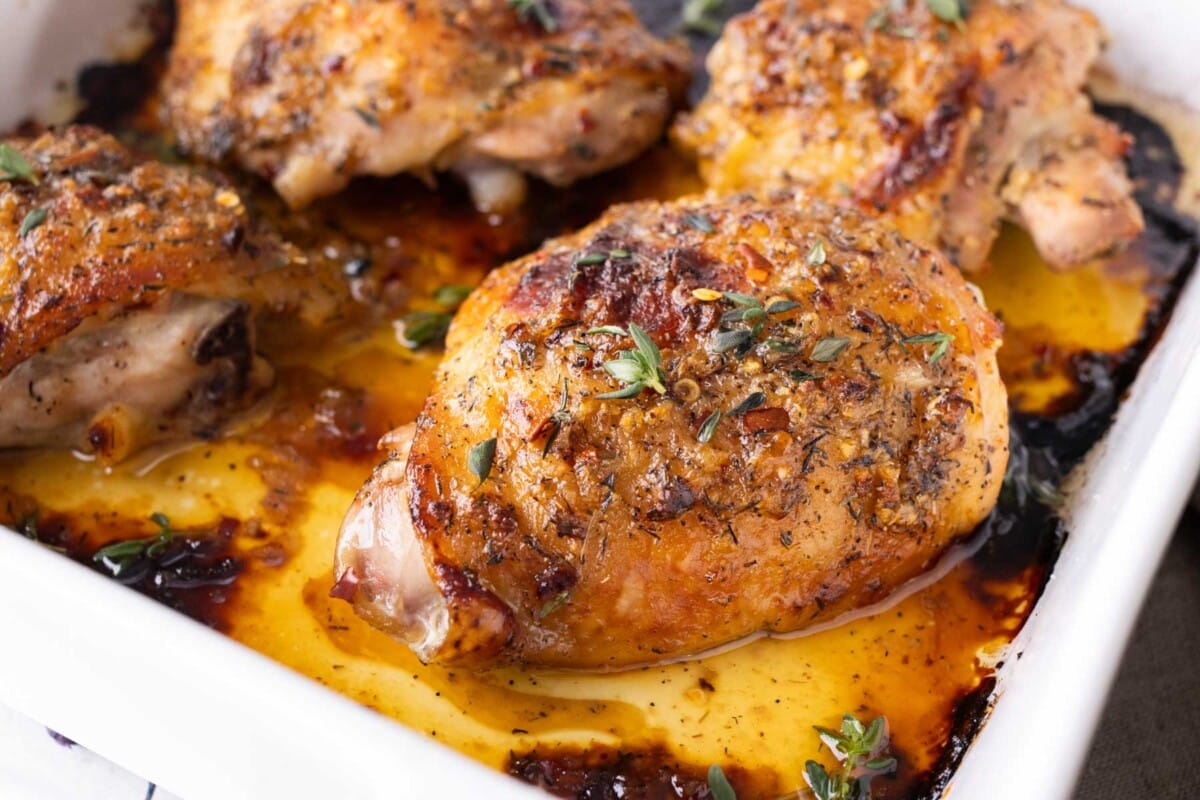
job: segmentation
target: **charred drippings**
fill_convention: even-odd
[[[247,535],[241,522],[225,517],[210,527],[168,531],[170,536],[156,536],[149,523],[115,514],[66,513],[39,509],[29,498],[9,497],[4,505],[2,522],[24,536],[193,619],[219,630],[227,629],[229,603],[247,563],[234,546],[236,538]]]
[[[173,0],[150,0],[139,4],[139,13],[143,21],[142,27],[150,33],[151,44],[141,57],[131,62],[97,63],[86,66],[76,76],[76,92],[84,107],[75,118],[77,122],[110,128],[138,109],[157,88],[173,38],[175,23],[175,6]]]
[[[628,751],[606,747],[592,747],[584,751],[567,748],[546,748],[522,754],[512,753],[506,768],[507,773],[560,797],[587,800],[667,800],[672,797],[687,800],[709,800],[713,795],[707,783],[707,768],[679,763],[666,748],[658,747]],[[735,767],[725,767],[725,774],[739,797],[757,797],[774,790],[774,781],[770,776],[754,773]]]

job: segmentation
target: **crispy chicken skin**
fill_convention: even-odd
[[[115,461],[144,444],[174,436],[209,433],[220,420],[248,403],[270,380],[271,370],[255,353],[254,311],[274,310],[316,320],[331,313],[331,294],[295,265],[285,245],[254,227],[238,194],[213,174],[137,159],[113,137],[84,126],[8,142],[33,172],[0,183],[0,447],[46,446],[80,448]]]
[[[169,120],[185,150],[214,161],[228,157],[268,179],[290,204],[297,207],[342,188],[352,176],[452,170],[465,177],[481,210],[506,210],[521,201],[526,172],[561,186],[631,159],[659,136],[687,78],[688,53],[682,45],[663,43],[643,28],[625,1],[558,0],[547,5],[549,19],[523,13],[507,0],[332,0],[260,0],[252,4],[225,0],[182,0],[164,91]]]
[[[764,202],[745,196],[615,206],[596,224],[492,273],[457,314],[432,393],[416,423],[386,441],[393,452],[359,493],[342,526],[333,595],[353,602],[360,616],[411,644],[423,660],[476,665],[507,659],[570,668],[619,668],[697,653],[760,632],[792,632],[881,599],[923,570],[990,513],[1007,463],[1007,406],[995,358],[1001,328],[949,262],[861,215],[786,195]],[[660,351],[663,394],[648,386],[629,400],[598,397],[623,387],[603,366],[634,346],[630,337],[592,328],[641,326]],[[494,436],[497,443],[491,468],[482,483],[471,470],[471,450]],[[722,316],[748,351],[716,353]],[[739,323],[739,306],[716,291],[752,296],[764,307]],[[706,444],[700,432],[713,414],[723,414]],[[954,337],[939,354],[939,332]]]
[[[973,0],[962,28],[938,20],[922,0],[882,3],[871,0],[762,0],[753,11],[731,21],[707,60],[713,83],[694,113],[677,123],[674,137],[697,155],[708,184],[723,191],[796,184],[828,200],[891,214],[904,235],[939,247],[968,273],[982,268],[1001,218],[1026,226],[1049,265],[1062,270],[1111,252],[1137,236],[1144,224],[1121,159],[1129,140],[1112,124],[1095,116],[1081,87],[1103,43],[1103,32],[1093,15],[1056,0]]]

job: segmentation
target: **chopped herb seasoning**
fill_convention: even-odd
[[[801,369],[794,369],[789,372],[789,377],[794,381],[801,383],[811,381],[823,380],[824,377]]]
[[[613,392],[596,395],[597,399],[627,399],[637,396],[646,386],[661,394],[666,394],[665,379],[661,369],[661,354],[659,349],[642,328],[634,323],[630,323],[628,333],[617,328],[615,333],[630,336],[634,341],[635,349],[622,351],[618,358],[604,363],[602,368],[619,381],[628,385],[624,388]],[[601,331],[608,334],[614,331]]]
[[[799,303],[789,300],[778,300],[769,304],[765,310],[767,314],[778,314],[785,313],[800,307]]]
[[[5,143],[0,143],[0,181],[13,181],[24,180],[36,185],[39,181],[28,161],[20,151]]]
[[[724,773],[720,765],[714,764],[710,766],[707,775],[707,781],[709,790],[713,800],[737,800],[736,794]]]
[[[697,440],[701,443],[708,443],[714,434],[722,417],[722,412],[718,409],[712,412],[703,422],[700,427],[697,436]]]
[[[546,33],[553,33],[557,31],[559,26],[557,21],[549,9],[545,0],[509,0],[509,6],[516,11],[519,18],[524,22],[534,20]]]
[[[631,254],[628,250],[620,248],[609,251],[609,259],[620,260],[630,258]]]
[[[19,227],[18,232],[19,238],[23,238],[30,232],[44,223],[48,215],[48,207],[37,207],[28,212],[23,219]]]
[[[793,542],[793,534],[789,531],[782,531],[780,534],[780,540],[781,544],[785,547],[790,547]]]
[[[560,609],[569,602],[572,593],[568,590],[564,590],[553,597],[543,605],[539,612],[539,620],[544,619]]]
[[[482,485],[487,479],[491,471],[496,451],[497,443],[496,436],[479,443],[472,448],[468,455],[468,469],[478,480],[478,485]]]
[[[722,22],[718,15],[723,6],[723,0],[684,0],[681,15],[682,27],[688,31],[713,36],[720,33],[722,26]]]
[[[811,247],[806,257],[806,264],[816,266],[824,264],[826,260],[826,253],[824,244],[822,240],[817,239]]]
[[[713,224],[707,216],[696,213],[688,213],[684,215],[683,220],[687,225],[697,230],[707,234],[713,234],[715,231]]]
[[[901,342],[905,344],[922,344],[933,343],[937,345],[928,358],[928,363],[935,364],[946,354],[950,342],[954,339],[954,335],[941,332],[931,332],[901,338]]]
[[[819,362],[830,362],[837,358],[846,348],[849,344],[850,340],[848,337],[840,336],[825,337],[814,345],[812,352],[810,356],[811,360]]]
[[[831,774],[818,762],[810,760],[805,763],[805,779],[817,800],[867,800],[871,797],[870,784],[874,777],[894,774],[898,761],[886,753],[889,745],[886,718],[878,717],[867,727],[851,714],[845,714],[839,731],[815,726],[821,740],[840,762],[840,768]]]
[[[748,412],[758,408],[765,404],[766,400],[766,396],[764,392],[759,391],[751,394],[725,415],[731,417],[744,415]]]

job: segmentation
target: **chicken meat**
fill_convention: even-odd
[[[271,311],[317,321],[335,313],[334,291],[314,279],[303,261],[276,237],[254,225],[241,198],[219,175],[138,159],[113,137],[88,127],[73,127],[30,139],[9,139],[0,148],[0,447],[66,447],[94,453],[115,462],[142,445],[174,437],[211,434],[222,420],[245,406],[271,381],[272,369],[255,351],[255,313]]]
[[[1082,87],[1103,43],[1103,31],[1093,15],[1058,0],[972,0],[966,18],[955,23],[938,18],[925,0],[822,2],[818,0],[762,0],[754,10],[731,21],[708,58],[711,88],[693,113],[677,122],[674,137],[697,155],[708,185],[723,191],[794,185],[834,202],[888,214],[906,236],[940,247],[965,272],[982,269],[1001,220],[1012,220],[1028,230],[1047,263],[1062,270],[1113,252],[1138,235],[1144,224],[1121,159],[1130,139],[1111,123],[1094,115]]]
[[[1001,329],[956,269],[936,251],[911,243],[869,217],[789,194],[760,200],[748,195],[616,206],[595,224],[493,272],[465,303],[452,325],[433,389],[416,423],[387,437],[390,455],[360,491],[340,530],[333,596],[351,601],[361,617],[409,644],[423,660],[473,665],[509,660],[566,668],[613,669],[691,655],[752,635],[796,631],[879,600],[926,569],[985,518],[996,501],[1008,459],[1007,405],[995,358]]]
[[[623,0],[513,3],[509,0],[339,0],[317,3],[306,0],[263,0],[249,4],[227,0],[180,0],[176,36],[164,85],[167,115],[185,151],[213,160],[229,158],[266,179],[295,208],[340,189],[354,176],[453,171],[465,179],[479,208],[488,211],[509,210],[523,198],[525,172],[561,186],[631,159],[658,138],[687,81],[687,48],[653,38]]]

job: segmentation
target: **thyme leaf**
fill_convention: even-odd
[[[468,453],[468,469],[478,480],[478,485],[482,485],[490,475],[496,453],[497,443],[497,438],[493,437],[476,444]]]
[[[710,766],[707,775],[707,781],[710,793],[714,800],[737,800],[735,792],[724,773],[720,765],[714,764]]]
[[[700,427],[697,436],[697,440],[701,443],[708,443],[714,434],[723,415],[719,408],[711,413],[703,422]]]
[[[850,339],[844,336],[833,336],[824,338],[815,344],[810,356],[811,360],[819,362],[830,362],[837,358],[846,348],[849,345]]]
[[[570,590],[564,590],[553,597],[545,603],[539,611],[539,620],[543,619],[557,611],[569,602],[571,595]]]
[[[538,23],[546,33],[555,33],[559,26],[557,21],[549,9],[545,0],[509,0],[509,4],[523,22],[527,22],[532,19]]]
[[[753,393],[748,396],[740,403],[728,412],[725,416],[740,416],[760,407],[766,403],[766,396],[764,392],[759,391]]]
[[[7,143],[0,143],[0,181],[13,181],[24,180],[36,185],[39,181],[29,162],[22,153]]]
[[[932,14],[944,22],[953,23],[962,28],[965,17],[965,4],[963,0],[925,0],[925,4]]]
[[[692,228],[707,234],[713,234],[715,231],[712,221],[705,215],[697,213],[688,213],[683,216],[683,221]]]
[[[681,15],[682,26],[686,30],[693,32],[714,36],[720,33],[722,26],[722,21],[717,15],[721,11],[723,4],[722,0],[684,0]]]
[[[808,265],[817,266],[824,264],[826,260],[826,253],[823,240],[817,239],[811,247],[806,257],[806,262]]]
[[[45,222],[48,215],[48,207],[37,207],[28,212],[23,219],[19,227],[18,232],[19,238],[23,238],[30,232]]]
[[[410,312],[401,319],[401,328],[399,332],[402,344],[411,349],[417,349],[430,345],[439,345],[444,340],[451,321],[451,314],[439,311],[418,310]]]
[[[559,408],[550,416],[548,422],[550,427],[542,453],[543,459],[547,455],[560,432],[562,425],[570,421],[570,414],[567,409],[568,401],[568,381],[563,377]]]
[[[472,290],[472,287],[460,284],[450,284],[442,286],[435,290],[433,298],[438,304],[452,308],[456,308],[463,303]]]

